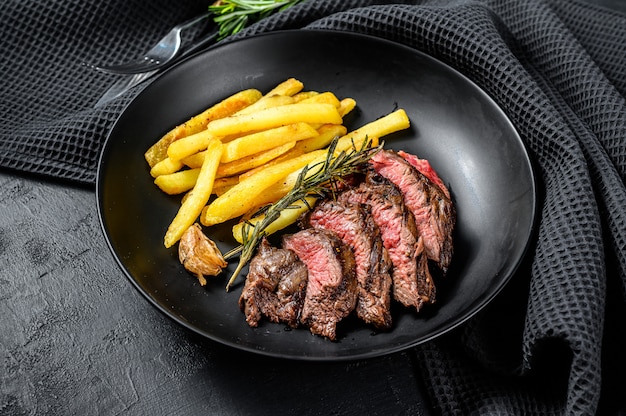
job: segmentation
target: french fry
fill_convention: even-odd
[[[207,150],[207,155],[201,168],[195,185],[183,202],[176,215],[167,230],[164,240],[164,244],[167,249],[178,241],[187,228],[193,224],[201,213],[203,208],[207,203],[211,195],[215,177],[222,151],[222,144],[219,140],[213,139],[208,143]]]
[[[341,124],[342,120],[336,107],[330,104],[320,103],[297,103],[276,107],[270,108],[256,112],[252,114],[236,115],[212,121],[207,127],[207,133],[216,136],[225,136],[252,131],[257,131],[282,126],[299,122],[329,124]]]
[[[206,149],[210,140],[216,137],[206,130],[200,132],[180,139],[172,143],[167,150],[167,155],[170,159],[179,161],[193,154]]]
[[[322,150],[308,153],[276,165],[270,166],[243,180],[216,199],[203,209],[200,219],[202,224],[206,226],[215,225],[240,216],[249,211],[256,206],[258,197],[264,192],[264,190],[280,180],[292,172],[298,170],[312,161],[323,156],[326,152]]]
[[[306,212],[315,205],[317,198],[313,197],[306,197],[306,203],[301,200],[295,203],[290,207],[283,210],[277,219],[270,223],[264,230],[265,235],[270,235],[287,227],[295,223],[302,214]],[[241,222],[233,226],[232,232],[235,240],[241,244],[244,242],[244,234],[249,235],[253,230],[253,226],[266,217],[262,214],[252,218],[245,222]]]
[[[233,115],[241,115],[250,114],[262,110],[269,108],[295,103],[296,101],[293,97],[286,95],[274,95],[270,96],[265,96],[256,102],[244,108]]]
[[[280,146],[275,147],[228,163],[221,163],[218,169],[217,178],[240,174],[261,166],[267,163],[289,151],[297,144],[293,141]],[[201,151],[185,158],[182,162],[191,169],[201,167],[207,151]]]
[[[227,177],[219,178],[215,179],[213,189],[213,194],[219,196],[223,194],[239,182],[239,179],[236,175],[231,177]]]
[[[319,92],[313,91],[302,91],[292,96],[295,102],[300,102],[307,99],[319,94]]]
[[[229,116],[257,101],[262,97],[261,92],[255,89],[247,89],[239,92],[225,99],[190,119],[186,122],[177,126],[168,132],[145,152],[144,156],[150,167],[152,167],[167,156],[167,150],[171,143],[179,139],[199,132],[205,129],[207,124],[212,120]]]
[[[317,94],[313,95],[305,99],[298,101],[300,103],[325,103],[333,105],[338,108],[340,107],[340,100],[336,96],[336,95],[331,92],[324,92]]]
[[[282,155],[272,160],[265,165],[257,168],[251,169],[240,175],[240,181],[254,174],[259,170],[267,166],[283,162],[284,161],[301,155],[308,152],[321,149],[329,145],[333,138],[346,134],[347,130],[345,126],[341,125],[325,125],[317,130],[319,134],[314,137],[296,142],[294,147],[290,150]]]
[[[194,187],[197,181],[200,172],[200,168],[188,169],[179,171],[174,173],[161,175],[155,178],[154,182],[162,191],[170,195],[180,194],[188,191]]]
[[[203,150],[186,157],[181,160],[182,163],[186,166],[192,169],[196,168],[200,168],[203,164],[206,153],[206,150]]]
[[[345,98],[340,101],[339,110],[339,112],[343,119],[343,117],[344,117],[353,110],[356,106],[356,101],[352,98]]]
[[[335,152],[347,151],[356,147],[360,149],[367,138],[372,141],[371,146],[373,147],[378,146],[378,138],[388,134],[408,128],[410,124],[408,118],[403,110],[398,110],[389,115],[368,124],[343,136],[338,140]],[[257,199],[258,207],[279,199],[292,189],[302,169],[299,169],[289,174],[282,180],[273,184],[264,191],[262,196]],[[311,161],[309,165],[312,166],[316,163],[321,162],[327,157],[326,153]],[[240,176],[240,179],[244,178],[247,173]],[[330,141],[336,136],[331,136]],[[315,171],[313,168],[309,174]]]
[[[378,140],[379,138],[410,127],[410,122],[408,117],[403,109],[399,109],[385,116],[348,133],[339,139],[336,147],[336,151],[345,151],[356,147],[358,151],[367,138],[374,140]]]
[[[183,167],[183,163],[181,161],[177,161],[173,160],[167,157],[160,161],[153,166],[150,171],[151,176],[156,178],[156,177],[173,173],[179,171]]]
[[[266,130],[237,138],[225,144],[221,160],[222,163],[227,163],[248,156],[291,142],[310,138],[318,135],[317,131],[308,124],[300,122]]]
[[[318,136],[303,140],[296,144],[297,147],[301,147],[304,152],[308,152],[321,149],[329,145],[335,137],[340,137],[346,134],[347,129],[344,125],[328,124],[318,128]]]
[[[231,176],[240,174],[243,172],[249,171],[256,168],[261,167],[276,158],[286,153],[296,145],[296,141],[292,141],[265,151],[260,152],[228,163],[223,163],[218,167],[217,176],[218,178]]]
[[[300,81],[294,78],[290,78],[282,82],[277,85],[264,96],[268,96],[267,97],[275,95],[279,95],[292,96],[300,92],[304,88],[304,84]]]

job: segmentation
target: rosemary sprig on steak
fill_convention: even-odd
[[[308,205],[305,198],[311,196],[322,198],[334,194],[343,178],[362,171],[367,161],[376,153],[382,149],[383,143],[376,147],[371,147],[371,140],[367,138],[359,151],[354,145],[349,151],[342,151],[335,156],[335,150],[338,138],[331,141],[325,161],[303,167],[293,187],[286,195],[276,202],[261,209],[253,217],[264,214],[263,218],[255,224],[247,222],[242,232],[243,240],[242,245],[225,254],[224,258],[230,258],[240,253],[239,264],[226,285],[227,292],[236,279],[244,266],[251,260],[258,245],[266,234],[265,229],[278,218],[283,210],[292,208],[296,202],[301,201]]]

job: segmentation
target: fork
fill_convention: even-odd
[[[176,57],[180,51],[182,42],[181,35],[182,31],[187,29],[210,16],[211,12],[193,18],[175,26],[155,45],[142,57],[136,60],[117,65],[88,65],[96,69],[105,73],[116,74],[135,74],[149,72],[163,67]]]

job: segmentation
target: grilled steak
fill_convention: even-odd
[[[300,318],[300,322],[308,327],[313,334],[322,335],[332,340],[336,340],[336,329],[337,323],[350,314],[354,310],[357,298],[357,287],[354,256],[351,249],[340,240],[335,234],[323,229],[309,228],[283,238],[283,247],[293,251],[308,268],[308,280],[304,304]]]
[[[300,314],[303,306],[308,273],[305,264],[300,261],[293,251],[272,247],[267,240],[263,239],[255,256],[250,262],[248,275],[241,295],[239,299],[239,306],[246,316],[246,320],[250,326],[256,327],[264,315],[269,320],[276,323],[283,322],[294,328],[298,326]]]
[[[436,185],[443,191],[447,198],[450,198],[450,193],[449,191],[434,169],[432,167],[429,161],[425,159],[420,159],[416,156],[405,152],[401,150],[396,153],[399,155],[417,169],[421,173],[427,177],[430,181]]]
[[[414,307],[418,312],[424,303],[433,303],[435,296],[435,287],[424,256],[423,243],[418,234],[413,214],[405,206],[401,193],[395,186],[383,178],[374,173],[368,176],[368,180],[356,188],[343,192],[339,197],[339,201],[365,204],[369,206],[373,220],[380,230],[384,246],[387,250],[393,265],[392,274],[394,299],[408,307]],[[375,180],[369,177],[375,175]]]
[[[313,211],[306,215],[303,221],[304,225],[326,229],[334,232],[347,244],[352,248],[356,263],[356,273],[358,288],[356,311],[357,316],[365,322],[374,326],[379,329],[386,329],[390,328],[392,321],[390,310],[392,281],[390,273],[391,263],[389,256],[383,245],[379,228],[371,218],[368,206],[360,204],[344,203],[333,200],[327,200],[319,203]]]
[[[445,274],[451,261],[453,251],[452,238],[452,233],[456,220],[456,214],[455,209],[450,199],[440,187],[436,185],[406,160],[395,152],[390,150],[381,150],[370,159],[370,163],[377,172],[399,188],[404,198],[404,202],[414,216],[419,235],[422,237],[427,256],[438,264]]]

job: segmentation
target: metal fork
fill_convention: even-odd
[[[186,29],[209,17],[212,13],[206,13],[179,24],[174,27],[155,45],[142,57],[136,60],[127,63],[116,65],[88,65],[102,72],[114,74],[137,74],[152,71],[160,68],[164,66],[177,56],[180,51],[182,42],[181,36],[181,32]]]

